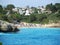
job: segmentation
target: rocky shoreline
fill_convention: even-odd
[[[0,32],[16,32],[20,30],[17,28],[60,28],[60,23],[56,23],[46,24],[36,24],[30,23],[22,22],[19,24],[8,23],[8,22],[0,20]]]
[[[0,20],[0,32],[16,32],[20,30],[15,26],[12,24],[5,21]]]

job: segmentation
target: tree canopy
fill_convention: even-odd
[[[15,6],[11,4],[9,4],[8,6],[7,4],[7,9],[9,10],[13,10],[11,9],[15,8]]]
[[[0,5],[0,13],[2,13],[3,9],[2,5]]]
[[[46,7],[46,9],[52,11],[52,12],[56,12],[57,10],[56,6],[51,3],[52,4],[48,4]]]
[[[55,5],[58,11],[59,9],[60,11],[60,3],[56,3]]]

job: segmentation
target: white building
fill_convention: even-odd
[[[27,8],[25,15],[30,15],[30,12]]]
[[[38,10],[39,8],[38,13],[39,14],[44,13],[48,13],[49,14],[53,12],[49,10],[45,10],[47,9],[45,8],[41,6],[41,8],[39,5]],[[40,10],[40,11],[39,12],[39,10]]]
[[[19,11],[18,10],[18,8],[13,8],[12,10],[15,12]]]
[[[21,7],[19,10],[20,15],[21,14],[23,14],[23,11]]]
[[[34,13],[34,10],[30,8],[30,10],[29,8],[30,14]]]
[[[44,13],[46,9],[42,6],[40,6],[36,9],[38,9],[38,14]]]

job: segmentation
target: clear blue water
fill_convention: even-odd
[[[60,28],[20,28],[20,31],[16,33],[0,33],[0,42],[4,43],[2,44],[5,45],[60,45]]]

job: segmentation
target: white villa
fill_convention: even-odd
[[[16,12],[18,11],[18,8],[13,8],[12,10]]]
[[[40,6],[38,6],[37,10],[38,8],[38,14],[44,13],[46,9],[44,7]]]
[[[46,10],[46,8],[42,6],[40,8],[40,6],[36,9],[38,9],[38,14],[45,13],[51,14],[50,13],[52,12],[50,10]]]
[[[30,15],[30,12],[27,8],[25,15]]]
[[[21,15],[25,13],[25,8],[24,10],[21,8],[19,8],[19,12]]]

